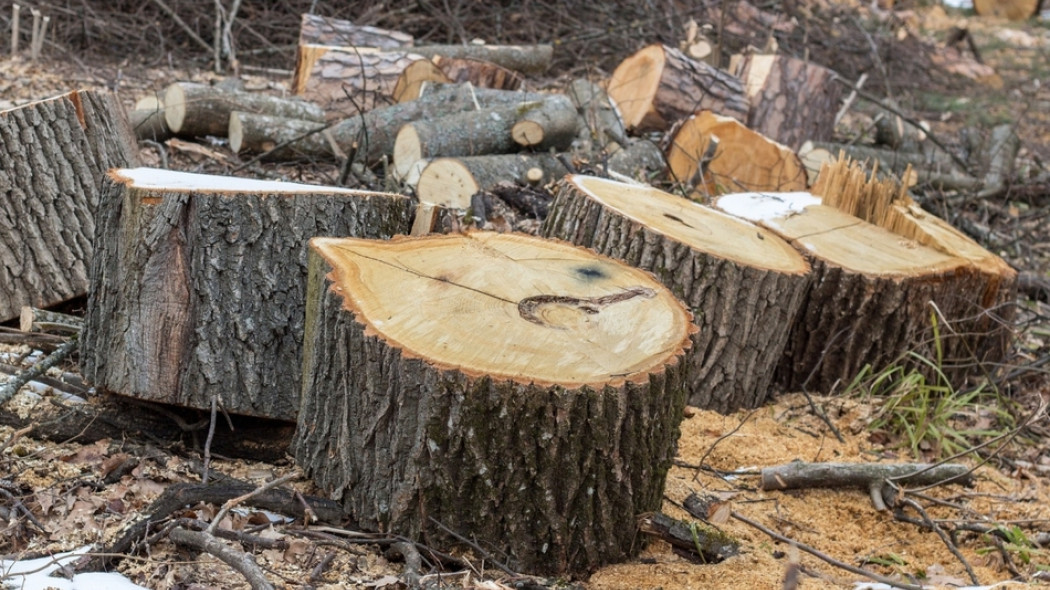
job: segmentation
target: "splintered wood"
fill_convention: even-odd
[[[549,574],[591,571],[601,564],[624,560],[640,549],[634,525],[624,526],[623,517],[658,509],[685,401],[681,384],[682,358],[693,329],[688,312],[669,291],[644,272],[567,244],[514,234],[470,233],[384,240],[314,239],[307,307],[303,404],[293,448],[297,461],[365,527],[456,544],[445,529],[464,532],[501,554],[515,570]]]

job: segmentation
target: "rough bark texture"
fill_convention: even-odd
[[[575,105],[585,124],[585,128],[581,130],[581,137],[593,147],[583,150],[596,152],[607,150],[610,143],[627,145],[627,135],[623,119],[618,109],[601,86],[585,79],[575,79],[569,86],[567,94]]]
[[[712,211],[706,220],[681,218],[681,212],[659,214],[666,207],[654,197],[647,199],[642,190],[628,198],[639,201],[637,213],[647,209],[655,211],[648,223],[608,206],[585,187],[594,187],[595,191],[629,190],[625,185],[573,175],[562,181],[541,231],[542,235],[568,240],[652,273],[689,307],[699,328],[686,359],[686,386],[690,405],[722,412],[757,407],[768,399],[770,384],[810,281],[807,265],[792,251],[797,265],[793,272],[760,268],[712,252],[713,247],[690,240],[689,235],[676,231],[676,225],[687,224],[713,232],[747,232],[765,236],[765,240],[781,242],[775,235],[760,228],[726,218]],[[698,224],[707,220],[706,229]],[[785,242],[782,249],[791,251]]]
[[[384,237],[407,232],[412,212],[408,200],[397,196],[317,187],[283,190],[278,183],[266,183],[269,189],[207,189],[216,177],[188,175],[203,190],[140,188],[130,178],[148,177],[153,171],[136,168],[106,180],[96,236],[98,254],[91,268],[92,286],[83,338],[82,367],[85,377],[102,388],[136,398],[207,409],[215,396],[228,412],[294,421],[298,410],[307,240],[316,235],[353,235]]]
[[[523,110],[510,131],[515,142],[524,147],[545,151],[552,149],[562,151],[569,148],[581,125],[577,110],[570,98],[564,95],[553,94],[541,104],[540,108],[527,110]]]
[[[548,154],[505,154],[456,158],[440,158],[433,160],[422,169],[416,188],[420,200],[431,204],[464,209],[470,206],[470,198],[480,190],[485,190],[500,182],[508,181],[523,184],[545,184],[570,172],[556,156]]]
[[[338,47],[319,45],[300,45],[292,87],[295,93],[324,107],[330,120],[345,117],[369,111],[377,107],[394,103],[393,92],[400,74],[409,64],[424,57],[411,48],[400,50],[381,50],[363,47]]]
[[[149,95],[136,102],[134,109],[129,112],[128,117],[131,127],[137,139],[142,140],[149,140],[157,142],[162,142],[171,137],[172,133],[167,124],[162,102],[156,95]]]
[[[786,55],[752,55],[741,57],[738,70],[731,66],[731,71],[738,71],[751,105],[747,124],[749,128],[796,151],[806,140],[827,141],[833,137],[835,116],[840,107],[844,87],[833,80],[834,72],[822,66]]]
[[[369,26],[356,25],[346,20],[309,14],[303,14],[300,28],[299,45],[309,44],[345,46],[373,47],[383,49],[393,49],[410,46],[414,43],[414,38],[406,33]]]
[[[339,148],[331,134],[329,127],[324,123],[234,111],[230,114],[228,134],[231,149],[236,152],[243,150],[256,153],[270,152],[268,157],[283,160],[318,157],[323,153],[302,153],[302,146],[314,146],[320,150],[327,144],[329,151],[334,154]],[[277,147],[280,142],[288,142],[282,147]],[[302,138],[297,141],[290,141],[295,138]],[[311,140],[315,134],[317,139]]]
[[[639,131],[665,131],[676,122],[704,108],[746,123],[749,105],[742,82],[738,78],[705,63],[690,59],[678,50],[664,45],[651,45],[626,58],[614,72],[608,84],[608,93],[620,109],[627,127]]]
[[[404,125],[418,120],[457,113],[504,104],[512,104],[542,99],[542,94],[514,92],[474,88],[467,85],[442,85],[416,100],[374,109],[366,113],[348,118],[332,126],[326,131],[298,139],[309,128],[303,125],[285,128],[272,126],[272,144],[290,142],[287,148],[291,153],[342,160],[353,151],[356,157],[371,166],[392,155],[398,130]],[[241,123],[245,126],[266,125],[265,120],[241,116]]]
[[[173,133],[186,137],[196,137],[208,135],[224,137],[228,130],[230,112],[237,111],[265,114],[297,119],[324,121],[324,111],[317,105],[306,101],[287,99],[256,93],[221,89],[217,87],[179,81],[166,89],[163,100],[167,125]]]
[[[606,161],[597,163],[600,167],[604,166],[609,171],[646,182],[651,181],[656,177],[663,177],[667,167],[663,154],[659,147],[650,140],[637,138],[630,141],[626,147],[617,150],[609,155]]]
[[[973,480],[972,469],[964,465],[948,463],[935,465],[929,464],[832,463],[813,463],[795,461],[787,464],[762,469],[760,488],[764,490],[775,490],[850,487],[866,489],[873,484],[885,483],[889,479],[900,485],[923,486],[937,485],[950,482],[969,485]]]
[[[516,571],[544,574],[586,573],[603,564],[626,559],[639,551],[635,517],[660,508],[664,478],[673,456],[684,399],[676,366],[665,367],[637,380],[589,386],[547,386],[531,383],[528,374],[514,380],[467,374],[454,367],[440,368],[415,352],[403,351],[362,323],[370,320],[346,309],[347,299],[326,286],[325,275],[331,268],[318,256],[311,263],[306,354],[304,364],[304,402],[293,447],[297,462],[365,527],[426,539],[430,545],[458,544],[437,523],[481,543]],[[419,313],[432,322],[453,311],[422,300]],[[512,324],[499,324],[499,330],[512,329]]]
[[[2,149],[0,160],[0,321],[18,317],[22,306],[47,307],[86,293],[88,288],[88,268],[91,258],[99,184],[108,168],[126,166],[137,161],[137,151],[123,110],[112,95],[90,91],[78,91],[0,113],[0,142]]]
[[[510,46],[488,45],[434,45],[430,46],[412,46],[412,51],[429,58],[440,56],[444,58],[467,59],[488,62],[524,74],[541,74],[549,68],[553,54],[553,45]]]

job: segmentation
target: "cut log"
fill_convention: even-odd
[[[645,139],[636,138],[631,140],[626,147],[617,149],[608,156],[604,163],[599,163],[606,171],[618,174],[648,183],[659,177],[664,177],[667,167],[662,150],[654,143]],[[615,147],[619,147],[614,144],[609,144]]]
[[[790,336],[775,381],[788,391],[808,390],[829,393],[848,384],[868,365],[876,372],[892,366],[910,367],[922,364],[906,353],[914,352],[923,357],[936,358],[932,304],[950,322],[973,313],[973,295],[985,292],[986,282],[969,261],[937,251],[823,204],[809,193],[744,193],[721,196],[715,203],[726,212],[760,223],[791,242],[806,255],[814,271],[813,283]]]
[[[237,111],[265,114],[304,120],[324,121],[324,113],[320,106],[306,101],[280,98],[262,94],[242,91],[226,90],[217,87],[185,82],[171,84],[165,91],[163,100],[166,123],[172,132],[183,137],[224,136],[228,130],[230,112]]]
[[[322,106],[330,119],[342,118],[369,111],[377,107],[394,103],[393,90],[402,71],[411,63],[424,57],[413,50],[385,50],[363,47],[340,47],[308,44],[299,46],[292,88],[294,93]]]
[[[314,44],[321,45],[371,47],[382,49],[395,49],[414,45],[414,39],[411,35],[398,31],[369,26],[356,25],[346,20],[309,14],[302,14],[298,45]]]
[[[391,95],[395,103],[400,103],[415,100],[421,95],[422,87],[426,84],[445,84],[453,82],[434,62],[428,59],[420,59],[412,62],[403,69],[394,86]]]
[[[1015,21],[1025,20],[1035,15],[1040,5],[1040,0],[974,0],[973,5],[974,9],[978,15],[985,16],[1004,18]]]
[[[625,125],[618,109],[601,86],[585,79],[576,79],[569,86],[567,94],[575,105],[585,125],[581,130],[581,138],[589,143],[591,147],[585,147],[583,151],[595,152],[610,151],[610,143],[624,146],[628,143]]]
[[[910,196],[905,187],[892,180],[877,180],[875,170],[869,174],[856,162],[841,160],[824,166],[813,188],[813,193],[822,197],[823,203],[938,251],[968,261],[982,277],[984,284],[979,291],[958,293],[957,315],[942,317],[950,324],[941,328],[941,347],[946,370],[951,376],[982,370],[978,363],[997,362],[1005,359],[1010,347],[1018,278],[1017,272],[1004,261],[943,220],[923,210]],[[961,304],[969,300],[969,310],[964,310]],[[958,365],[962,371],[952,371]]]
[[[735,56],[729,70],[736,73],[743,82],[751,106],[747,124],[749,128],[797,151],[806,140],[829,141],[833,137],[835,117],[843,97],[844,86],[834,81],[834,72],[822,66],[800,59],[784,55],[750,55]]]
[[[672,178],[692,190],[694,199],[704,201],[720,194],[747,191],[797,191],[806,189],[808,177],[801,161],[793,151],[749,129],[735,119],[719,116],[709,111],[703,111],[683,121],[673,133],[667,159]]]
[[[282,144],[287,145],[283,153],[331,159],[343,159],[352,152],[371,167],[392,155],[398,130],[405,124],[419,120],[438,117],[483,108],[520,103],[542,99],[545,95],[533,93],[510,92],[475,88],[465,85],[442,85],[417,100],[380,108],[344,120],[319,133],[308,132],[323,125],[307,122],[293,123],[283,127],[271,119],[242,115],[238,116],[242,141],[249,137],[257,138],[258,142],[242,143],[242,147],[255,150],[264,146]]]
[[[87,293],[96,208],[99,201],[99,186],[107,169],[136,163],[138,150],[122,107],[112,94],[92,91],[76,91],[64,95],[0,112],[0,236],[0,322],[19,317],[22,306],[46,308]]]
[[[83,375],[102,389],[136,398],[203,409],[209,409],[214,397],[227,412],[294,421],[298,410],[306,272],[306,242],[311,237],[321,235],[355,235],[385,238],[408,230],[411,213],[410,200],[400,196],[332,188],[136,168],[114,171],[105,183],[96,242],[98,251],[91,269],[92,285],[81,348]]]
[[[416,191],[421,201],[445,207],[464,209],[470,206],[470,198],[480,190],[487,189],[502,181],[515,182],[521,184],[546,184],[569,172],[559,158],[549,154],[507,154],[457,158],[438,158],[428,163],[421,172]]]
[[[131,127],[137,139],[142,140],[149,140],[162,143],[173,135],[167,124],[162,101],[157,95],[148,95],[137,101],[133,109],[128,116]]]
[[[809,266],[799,252],[771,231],[648,186],[635,186],[593,177],[571,175],[559,183],[556,198],[543,226],[542,235],[568,240],[651,272],[691,309],[699,329],[693,336],[693,345],[686,358],[686,382],[689,405],[724,412],[757,407],[768,399],[769,387],[810,281]]]
[[[453,83],[470,83],[478,87],[513,91],[522,89],[525,80],[520,73],[508,67],[481,59],[472,59],[464,57],[451,57],[443,55],[436,55],[431,59]]]
[[[429,58],[439,57],[443,58],[475,60],[495,64],[504,68],[525,74],[535,75],[544,73],[549,67],[553,56],[553,45],[510,46],[506,45],[473,45],[441,45],[419,46],[412,47],[412,51]]]
[[[458,543],[446,531],[458,531],[490,549],[515,571],[546,574],[583,573],[638,553],[635,516],[658,509],[685,402],[680,383],[681,357],[693,330],[687,310],[646,273],[573,246],[522,235],[478,232],[387,240],[313,239],[304,366],[303,404],[292,450],[299,465],[367,529],[389,531],[434,543]]]
[[[559,118],[567,111],[575,124],[576,110],[565,95],[550,95],[543,100],[499,106],[481,110],[464,112],[418,121],[404,125],[399,131],[395,140],[393,155],[395,175],[408,184],[414,186],[421,170],[429,159],[440,157],[476,156],[511,153],[519,150],[520,146],[514,134],[520,121],[543,121],[540,117]],[[560,140],[565,149],[575,135],[575,125],[570,136],[555,131],[553,140]],[[539,136],[543,132],[530,128],[535,135]]]
[[[567,96],[559,94],[553,94],[536,109],[523,110],[511,130],[512,139],[520,146],[545,151],[550,150],[563,151],[568,149],[580,130],[580,121],[576,108]]]
[[[271,159],[289,160],[316,157],[318,153],[303,153],[298,151],[301,146],[317,144],[307,139],[319,133],[319,140],[327,142],[332,154],[342,153],[337,143],[331,135],[329,126],[323,123],[233,111],[230,115],[228,135],[231,150],[237,153],[243,150],[257,153],[268,152]],[[281,146],[275,138],[285,138]]]
[[[749,107],[743,84],[738,78],[705,63],[690,59],[676,49],[658,43],[642,49],[624,60],[615,70],[608,84],[608,93],[620,110],[627,128],[639,131],[665,131],[674,123],[704,108],[746,123]]]

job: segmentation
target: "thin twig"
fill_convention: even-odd
[[[213,534],[226,514],[233,508],[246,500],[256,496],[281,485],[287,482],[299,478],[301,475],[297,469],[290,473],[276,479],[270,481],[246,494],[233,498],[224,503],[212,521],[207,531],[209,534]]]
[[[493,557],[490,552],[486,551],[476,543],[454,531],[450,529],[432,517],[428,517],[428,520],[445,532],[461,542],[466,544],[478,552],[480,556],[508,575],[515,576],[520,575],[504,564]]]
[[[212,46],[206,42],[190,27],[162,0],[151,0],[155,4],[173,20],[178,25],[184,30],[191,39],[208,52],[212,52]]]
[[[971,566],[942,528],[933,521],[923,507],[916,501],[910,498],[902,499],[903,504],[912,508],[918,512],[927,527],[935,532],[941,539],[949,550],[964,567],[973,585],[979,585],[980,583],[978,578]]]
[[[39,376],[44,374],[47,370],[61,362],[77,348],[79,342],[78,335],[73,335],[68,341],[63,344],[54,352],[18,375],[15,376],[0,388],[0,404],[5,403],[18,392],[20,388]]]
[[[209,475],[209,470],[211,455],[211,445],[213,441],[217,419],[217,395],[213,395],[211,399],[211,407],[209,425],[208,431],[203,452],[202,483],[208,483]]]

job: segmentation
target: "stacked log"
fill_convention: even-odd
[[[99,185],[107,169],[136,163],[137,147],[123,109],[112,94],[92,91],[75,91],[56,97],[0,112],[0,133],[3,155],[0,159],[0,208],[4,213],[0,222],[0,322],[18,317],[23,306],[44,308],[84,295],[89,289],[88,271],[93,251],[94,217],[99,201]]]
[[[258,93],[223,89],[218,87],[178,81],[165,89],[163,100],[165,121],[172,133],[186,137],[202,137],[208,135],[224,137],[228,131],[230,114],[235,111],[269,115],[309,121],[324,121],[324,111],[316,104],[300,100],[284,99]]]
[[[699,328],[685,361],[687,394],[690,405],[725,412],[756,407],[767,401],[772,380],[810,282],[809,265],[794,248],[771,231],[647,186],[635,186],[592,177],[574,175],[562,180],[542,230],[543,235],[569,240],[651,272],[690,308]]]
[[[590,572],[601,565],[626,559],[640,551],[634,518],[659,507],[685,401],[680,381],[681,359],[692,330],[689,314],[670,292],[643,272],[567,244],[520,235],[477,232],[391,240],[314,239],[308,292],[303,399],[293,450],[297,462],[366,529],[388,531],[445,545],[460,543],[448,531],[465,531],[517,571],[555,575]]]
[[[409,230],[411,201],[398,195],[136,168],[113,171],[103,185],[99,221],[95,236],[96,255],[91,266],[91,289],[81,348],[83,375],[102,389],[141,399],[208,410],[215,401],[228,412],[294,421],[298,411],[306,273],[306,241],[313,236],[332,235],[387,237]]]

